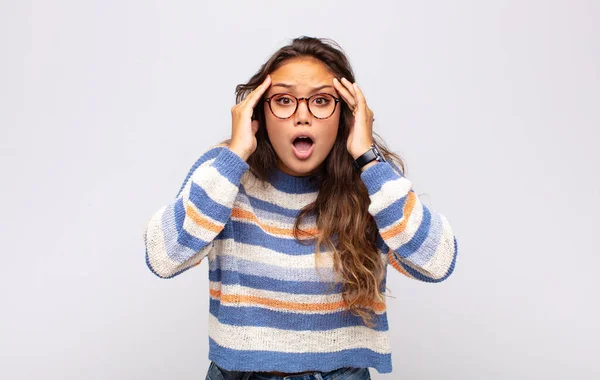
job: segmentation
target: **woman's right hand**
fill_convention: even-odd
[[[246,98],[231,108],[232,118],[232,133],[231,142],[229,149],[245,160],[256,150],[257,144],[257,140],[255,135],[259,127],[259,121],[251,119],[255,107],[262,96],[271,84],[271,78],[268,74],[263,82],[245,97]]]

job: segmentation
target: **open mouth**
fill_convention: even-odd
[[[304,136],[306,137],[298,137],[292,141],[293,147],[293,152],[296,157],[301,160],[306,160],[312,155],[315,145],[313,141],[310,137]]]
[[[297,137],[293,142],[293,144],[297,151],[302,152],[308,152],[311,148],[313,145],[313,141],[311,138],[307,137]]]

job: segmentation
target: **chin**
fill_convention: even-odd
[[[307,176],[311,174],[316,171],[320,164],[314,162],[313,157],[306,160],[299,160],[294,156],[287,160],[283,160],[283,164],[285,165],[284,170],[290,172],[294,173],[290,175],[299,176]]]

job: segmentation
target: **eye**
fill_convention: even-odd
[[[291,96],[283,95],[277,95],[274,97],[274,101],[278,104],[284,106],[291,105],[295,103],[293,98],[289,97]]]
[[[330,97],[322,95],[319,96],[318,96],[313,100],[313,104],[320,106],[324,106],[329,104],[332,100]]]

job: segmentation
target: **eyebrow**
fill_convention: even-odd
[[[274,84],[270,87],[277,87],[277,86],[291,89],[296,87],[295,85],[283,83],[276,83],[278,84]],[[333,88],[333,86],[329,85],[323,85],[321,86],[315,87],[310,90],[313,91],[317,91],[326,88]]]

